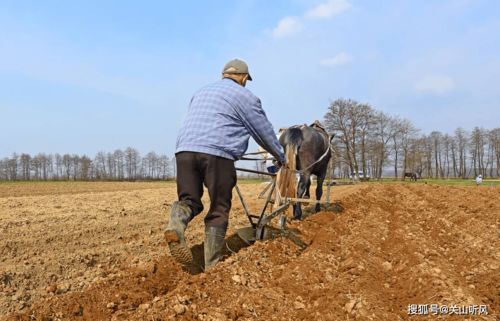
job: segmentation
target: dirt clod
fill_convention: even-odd
[[[174,312],[175,310],[176,315],[180,315],[184,314],[187,310],[187,306],[182,304],[175,304],[173,307]]]

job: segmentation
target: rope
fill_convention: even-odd
[[[259,151],[257,152],[253,152],[244,154],[243,156],[250,155],[255,155],[266,154],[269,152],[265,151]]]
[[[330,139],[331,139],[329,135],[326,137],[328,144],[328,146],[325,151],[320,158],[316,160],[316,161],[305,168],[300,170],[295,170],[295,172],[300,173],[302,173],[307,170],[311,168],[325,158],[328,154],[328,152],[333,152],[333,148]],[[267,159],[261,158],[263,159],[249,158],[248,158],[244,156],[250,155],[254,155],[265,154],[269,152],[263,151],[259,152],[247,153],[240,158],[240,160],[253,160],[257,161],[260,160],[264,161]],[[274,158],[269,159],[273,161]]]
[[[295,170],[299,173],[302,173],[307,170],[311,168],[316,164],[318,163],[327,156],[329,151],[333,152],[333,148],[330,141],[330,139],[328,136],[328,146],[326,149],[324,154],[317,160],[316,161],[305,168],[300,170]]]

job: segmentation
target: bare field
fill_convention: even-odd
[[[0,320],[218,320],[403,320],[416,319],[497,320],[500,309],[500,186],[448,186],[429,184],[366,184],[333,187],[331,197],[344,211],[333,212],[328,209],[289,225],[309,245],[303,252],[289,239],[276,239],[245,247],[234,234],[235,229],[249,225],[235,193],[228,236],[227,258],[210,272],[191,274],[181,270],[167,254],[161,231],[167,222],[170,205],[176,198],[175,183],[10,183],[0,185]],[[409,314],[408,306],[413,304],[464,307],[485,305],[489,312],[480,316],[443,314],[422,316]],[[187,237],[197,259],[201,261],[203,237],[203,213],[188,226]],[[240,185],[250,207],[256,212],[262,201],[255,199],[263,185],[257,183]]]

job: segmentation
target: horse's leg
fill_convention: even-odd
[[[323,188],[322,190],[324,180],[326,175],[326,172],[324,175],[318,176],[317,177],[316,197],[316,201],[320,201],[321,198],[323,193]],[[319,212],[320,210],[320,203],[318,202],[315,207],[315,212]]]
[[[306,191],[307,186],[310,185],[310,175],[306,175],[302,174],[301,173],[297,189],[297,197],[301,199],[304,195]],[[301,219],[302,215],[301,205],[299,201],[293,206],[294,210],[294,219]]]
[[[310,178],[307,182],[306,190],[304,195],[303,197],[307,199],[311,198],[310,197],[310,188],[311,182]]]

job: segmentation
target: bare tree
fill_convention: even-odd
[[[484,156],[484,151],[485,139],[484,130],[477,127],[475,127],[471,134],[471,138],[470,142],[471,146],[471,168],[474,172],[474,177],[480,174],[485,175]]]
[[[375,113],[373,109],[370,105],[366,104],[361,104],[357,106],[357,111],[360,115],[359,130],[360,152],[360,156],[362,172],[366,175],[368,173],[367,168],[367,155],[368,135],[373,134],[373,130],[375,122]]]
[[[40,154],[38,154],[31,158],[31,162],[30,166],[32,173],[33,171],[32,179],[36,180],[40,180],[41,178],[41,172],[42,162],[40,158]]]
[[[143,160],[145,171],[145,177],[147,178],[154,179],[158,179],[159,177],[160,170],[159,161],[159,157],[154,151],[147,153]]]
[[[125,150],[125,165],[128,179],[136,179],[137,177],[138,166],[140,162],[140,155],[139,153],[136,149],[129,147]]]
[[[164,179],[168,179],[168,178],[170,174],[170,159],[165,155],[161,155],[159,158],[159,167],[160,169],[159,174],[159,178]]]
[[[108,177],[107,168],[106,153],[103,151],[99,151],[96,155],[94,159],[95,174],[95,176],[96,174],[98,179],[105,179]]]
[[[442,133],[438,131],[435,131],[431,132],[430,137],[432,145],[432,151],[434,159],[434,168],[435,178],[443,177],[442,173],[441,158],[441,147]]]
[[[8,162],[8,158],[2,158],[4,159],[0,160],[0,180],[8,180],[8,168],[7,166]]]
[[[495,128],[490,131],[489,138],[489,143],[492,147],[494,164],[492,164],[492,177],[494,176],[499,177],[500,175],[500,128]]]
[[[362,112],[365,109],[359,108],[360,104],[353,100],[338,99],[331,103],[325,116],[325,126],[329,132],[339,133],[336,135],[343,145],[344,149],[344,156],[346,161],[349,166],[351,172],[358,176],[359,167],[357,159],[359,131],[360,131],[364,120],[364,116]]]
[[[491,131],[485,130],[485,134],[486,136],[485,138],[487,146],[486,151],[486,153],[485,174],[490,177],[494,177],[493,169],[494,171],[495,158],[494,154],[495,152],[494,148],[493,131]]]
[[[28,154],[22,153],[19,159],[20,160],[21,172],[21,179],[24,180],[28,180],[30,179],[31,167],[31,156]]]
[[[90,158],[85,155],[84,155],[78,160],[80,161],[79,172],[79,178],[85,181],[90,179],[92,177],[91,174],[91,170],[92,162]]]
[[[79,155],[73,154],[71,157],[72,166],[71,171],[71,175],[73,180],[77,180],[79,177],[81,164],[80,157]]]
[[[404,119],[400,122],[399,127],[400,128],[399,132],[401,136],[401,147],[403,154],[403,175],[407,171],[409,163],[409,152],[412,145],[417,136],[418,131],[410,121],[406,119]],[[415,168],[410,168],[412,172],[415,172]]]
[[[405,163],[407,168],[411,171],[417,174],[418,177],[422,177],[422,173],[426,167],[426,138],[421,136],[417,136],[409,139],[408,148],[405,159],[406,159]]]
[[[401,152],[403,155],[403,172],[406,171],[407,165],[407,157],[409,149],[410,144],[410,140],[413,138],[417,131],[409,120],[397,117],[392,120],[392,124],[393,128],[391,137],[392,143],[392,147],[394,163],[394,175],[396,179],[399,177],[398,172]]]
[[[73,161],[71,155],[67,154],[64,154],[62,157],[62,163],[65,175],[66,180],[70,180],[72,171],[73,163]]]
[[[118,149],[114,151],[113,155],[114,161],[115,159],[116,171],[116,178],[119,180],[123,180],[124,178],[124,154],[122,150]]]
[[[60,179],[63,175],[63,171],[62,166],[63,168],[62,156],[58,153],[56,153],[54,157],[55,165],[55,173],[56,179]]]
[[[116,179],[116,163],[114,158],[114,154],[110,152],[109,151],[106,155],[107,169],[108,169],[107,176],[109,179]]]
[[[444,159],[443,163],[445,167],[444,167],[443,171],[444,173],[444,177],[449,178],[450,174],[450,155],[452,144],[453,139],[447,134],[446,133],[443,137],[443,149]]]
[[[48,180],[50,176],[51,178],[53,165],[53,161],[52,163],[53,156],[50,154],[48,155],[44,153],[41,153],[37,155],[38,160],[39,159],[41,166],[41,175],[43,180]]]
[[[0,163],[0,179],[7,180],[13,180],[11,181],[17,180],[18,174],[18,155],[14,152],[11,157],[5,157]]]
[[[450,145],[451,157],[453,173],[453,177],[455,178],[459,176],[458,164],[457,153],[457,141],[456,137],[450,137]]]
[[[17,180],[18,178],[18,176],[19,156],[15,153],[14,152],[8,162],[8,170],[9,176],[11,179],[12,180]]]
[[[387,149],[388,143],[393,135],[395,128],[394,124],[395,124],[394,120],[389,116],[382,112],[378,112],[374,118],[374,134],[376,143],[373,144],[374,155],[378,155],[373,159],[376,163],[375,171],[373,173],[376,178],[381,178],[388,152]]]
[[[458,171],[459,177],[464,178],[468,177],[467,176],[466,164],[467,162],[467,155],[466,150],[468,143],[468,136],[467,132],[463,129],[459,127],[455,131],[455,140],[457,145],[458,159]]]

